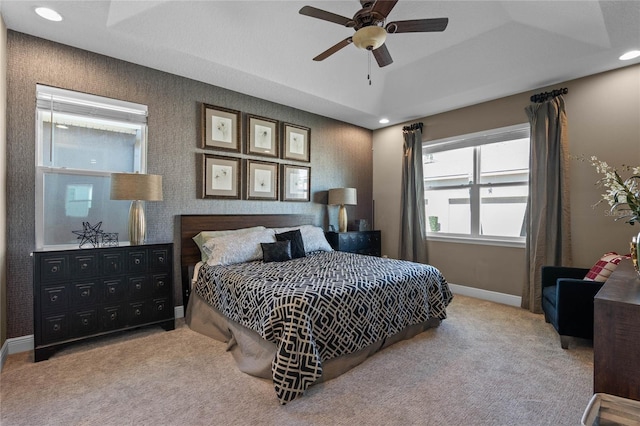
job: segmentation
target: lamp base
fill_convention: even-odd
[[[338,218],[339,232],[346,232],[347,230],[347,222],[348,224],[347,216],[347,212],[344,204],[343,204],[341,205],[340,205]]]
[[[146,236],[146,222],[144,212],[144,202],[140,200],[134,200],[131,204],[129,214],[129,240],[131,245],[139,245],[143,244]]]

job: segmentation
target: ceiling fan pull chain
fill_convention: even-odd
[[[368,73],[367,77],[370,87],[371,85],[371,58],[372,54],[371,51],[368,51]]]

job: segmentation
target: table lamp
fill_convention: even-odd
[[[347,214],[345,205],[357,205],[357,193],[356,188],[335,188],[328,191],[328,204],[333,205],[340,205],[338,220],[339,228],[339,232],[346,232],[347,228]]]
[[[129,212],[129,240],[131,245],[139,245],[144,243],[146,232],[146,223],[144,211],[144,201],[163,201],[162,186],[162,176],[158,175],[131,173],[113,173],[111,176],[111,187],[110,198],[113,200],[132,200]]]

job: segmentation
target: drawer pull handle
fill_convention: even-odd
[[[108,290],[110,294],[114,294],[116,290],[115,287],[109,287],[109,290]]]
[[[82,297],[86,297],[90,295],[90,291],[88,290],[84,290],[81,294]]]
[[[52,302],[56,302],[58,298],[58,297],[59,296],[54,294],[50,296],[50,301]]]
[[[136,283],[135,288],[137,289],[135,290],[140,290],[142,286],[140,283]]]
[[[60,331],[61,326],[59,326],[61,325],[57,323],[55,324],[54,324],[52,329],[53,329],[54,332]]]
[[[137,257],[134,261],[135,264],[138,265],[141,263],[140,259],[138,258]]]
[[[159,304],[158,307],[158,311],[162,311],[164,308],[164,304]]]
[[[159,256],[158,259],[158,260],[160,263],[164,263],[164,258],[163,256]]]
[[[53,266],[51,269],[52,274],[53,273],[57,273],[59,269],[60,268],[56,265],[57,266]]]
[[[116,312],[112,312],[110,315],[110,319],[113,320],[115,320],[117,318],[117,314]]]
[[[87,326],[89,324],[89,320],[85,318],[83,318],[82,321],[82,325]]]
[[[158,280],[157,285],[158,283],[158,287],[163,287],[164,285],[164,281],[160,280]]]
[[[134,312],[136,316],[140,316],[142,312],[141,311],[138,307]]]
[[[87,268],[88,267],[87,263],[83,263],[81,266],[81,270],[82,268],[83,270]]]

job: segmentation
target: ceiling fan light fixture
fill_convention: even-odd
[[[363,27],[356,31],[352,38],[353,44],[360,49],[373,50],[377,49],[385,42],[387,33],[384,28],[376,25]]]

